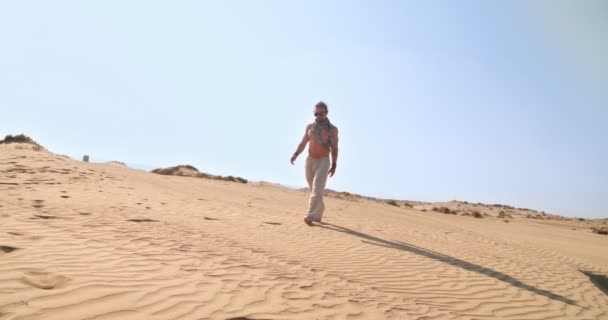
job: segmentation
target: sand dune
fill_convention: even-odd
[[[123,166],[79,162],[47,152],[0,145],[0,319],[387,319],[608,319],[608,297],[587,275],[608,276],[608,237],[566,223],[515,216],[508,223],[492,216],[481,219],[391,205],[373,200],[327,198],[326,223],[310,227],[301,222],[306,203],[306,193],[267,183],[244,184],[218,180],[152,174]]]

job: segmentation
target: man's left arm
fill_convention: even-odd
[[[329,173],[330,176],[334,176],[337,165],[339,140],[338,130],[337,126],[336,128],[335,126],[332,133],[333,137],[333,145],[331,149],[331,154],[332,162],[331,167]]]

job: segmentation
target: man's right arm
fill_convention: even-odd
[[[291,159],[291,163],[294,164],[294,162],[296,159],[304,150],[309,140],[308,132],[310,128],[310,126],[309,124],[306,128],[304,135],[300,143],[297,148],[296,153],[295,151]]]

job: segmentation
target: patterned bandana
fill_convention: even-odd
[[[321,145],[327,145],[331,150],[333,146],[332,126],[328,118],[323,119],[325,120],[320,120],[316,119],[315,122],[312,127],[313,133]],[[329,143],[326,143],[322,140],[320,131],[322,128],[326,129],[328,132],[329,137],[328,142]]]

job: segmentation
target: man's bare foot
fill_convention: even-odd
[[[312,223],[313,221],[307,217],[303,219],[305,220],[304,221],[307,225],[311,226],[313,225]]]

